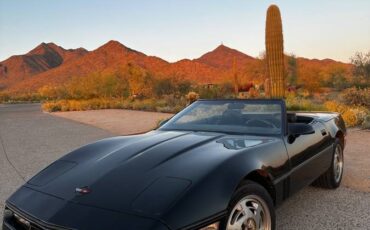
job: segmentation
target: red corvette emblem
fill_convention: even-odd
[[[84,187],[80,188],[76,188],[75,191],[76,192],[83,195],[90,193],[92,191],[87,187]]]

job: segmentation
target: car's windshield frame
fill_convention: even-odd
[[[194,131],[215,132],[228,133],[232,134],[253,135],[270,135],[274,136],[279,135],[286,135],[287,131],[286,114],[286,108],[284,100],[278,99],[212,99],[214,100],[208,99],[200,99],[191,104],[181,111],[174,116],[158,128],[158,130],[169,131]],[[172,127],[168,124],[172,124],[181,118],[185,115],[189,113],[189,110],[193,110],[198,104],[198,103],[202,103],[206,102],[215,103],[220,102],[220,104],[234,102],[241,102],[246,104],[259,105],[257,104],[265,105],[263,104],[269,105],[273,104],[281,106],[281,133],[277,134],[270,133],[266,133],[260,134],[262,133],[244,132],[230,131],[210,130],[204,129],[206,130],[194,130],[186,129],[170,128]]]

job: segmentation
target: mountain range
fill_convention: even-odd
[[[17,55],[0,62],[0,90],[7,90],[11,92],[32,92],[45,85],[62,84],[73,77],[87,77],[93,73],[102,73],[106,74],[115,73],[126,66],[130,63],[138,66],[158,77],[178,77],[192,81],[192,82],[201,84],[222,82],[226,79],[231,79],[233,73],[236,71],[243,77],[251,80],[264,78],[264,65],[261,59],[255,58],[234,49],[221,45],[198,58],[192,60],[186,59],[171,63],[155,56],[149,56],[143,53],[127,47],[117,41],[110,41],[95,50],[89,51],[83,48],[73,49],[65,49],[53,43],[42,43],[24,55]],[[329,59],[320,60],[316,59],[297,58],[298,65],[304,69],[312,69],[316,71],[322,71],[331,66],[340,66],[349,70],[350,64],[339,62]]]

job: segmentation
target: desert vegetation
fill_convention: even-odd
[[[265,41],[266,50],[257,59],[222,44],[212,51],[192,60],[186,59],[171,63],[157,57],[147,55],[127,47],[116,41],[110,41],[92,52],[81,48],[77,49],[67,50],[52,43],[43,43],[23,56],[14,56],[0,63],[0,102],[8,103],[41,101],[43,110],[51,112],[102,109],[130,109],[165,112],[177,112],[193,101],[199,98],[209,99],[218,98],[285,98],[288,110],[303,111],[333,111],[341,113],[348,126],[357,126],[370,127],[370,53],[357,53],[350,59],[351,63],[343,63],[328,59],[320,60],[297,57],[293,54],[284,54],[284,48],[282,22],[279,8],[274,4],[267,9]]]
[[[260,98],[269,97],[265,93],[265,85],[259,79],[255,81],[239,73],[237,77],[241,78],[236,95],[235,86],[234,72],[230,71],[229,77],[224,79],[223,83],[211,84],[201,84],[195,81],[186,80],[178,76],[159,76],[136,65],[130,63],[113,74],[95,73],[84,76],[76,76],[61,84],[44,85],[35,92],[19,94],[10,94],[5,91],[0,91],[0,102],[13,103],[24,101],[34,102],[39,101],[43,102],[43,110],[51,112],[102,109],[114,108],[119,109],[129,109],[164,112],[177,112],[186,106],[188,102],[198,98],[233,98],[237,97],[254,98]],[[369,54],[356,53],[349,68],[345,68],[341,65],[330,65],[323,67],[314,66],[301,69],[302,62],[293,55],[285,55],[285,68],[284,73],[286,78],[285,95],[286,102],[289,110],[300,111],[333,111],[341,113],[348,126],[357,126],[370,127],[370,79],[369,74],[370,58]],[[264,62],[263,57],[260,62]]]

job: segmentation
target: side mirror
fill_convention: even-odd
[[[315,132],[315,131],[311,125],[303,123],[290,123],[292,124],[288,124],[289,135],[288,136],[288,141],[289,143],[293,143],[297,137],[298,137],[301,135],[305,135],[314,134]]]
[[[160,121],[159,120],[157,127],[158,128],[162,126],[170,120],[171,119],[165,119]]]

